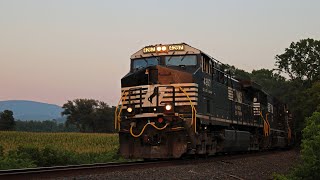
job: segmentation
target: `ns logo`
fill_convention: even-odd
[[[161,105],[161,101],[163,100],[164,92],[163,94],[164,90],[163,87],[154,87],[152,91],[151,88],[152,90],[152,85],[151,85],[148,90],[148,92],[147,92],[145,97],[146,97],[143,102],[143,107],[157,106],[157,96],[159,99],[158,98],[159,102],[159,105]]]

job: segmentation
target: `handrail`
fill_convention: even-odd
[[[268,135],[270,135],[270,124],[268,118],[269,113],[267,113],[266,116],[266,120],[268,127],[267,132],[268,130]]]
[[[160,128],[155,125],[154,122],[147,122],[149,123],[145,124],[141,131],[138,135],[135,135],[133,132],[133,125],[132,123],[130,129],[130,133],[133,137],[137,138],[141,136],[145,130],[148,125],[150,125],[154,127],[154,128],[158,130],[162,130],[166,128],[169,124],[170,123],[166,123],[163,127]]]
[[[289,123],[288,117],[289,118],[288,116],[286,119],[287,123],[288,135],[287,133],[288,143],[289,145],[291,142],[292,134],[291,133],[291,129]]]
[[[266,119],[264,118],[261,111],[260,110],[260,115],[262,118],[264,122],[264,135],[265,137],[270,135],[270,125],[267,118],[268,114],[267,112],[266,117]]]
[[[190,102],[190,105],[192,109],[192,118],[191,125],[194,125],[194,132],[197,133],[196,126],[197,122],[196,121],[196,114],[197,112],[195,106],[194,106],[192,101],[187,92],[179,86],[179,88],[187,97]]]
[[[124,90],[121,94],[121,96],[118,102],[118,104],[115,109],[114,116],[114,127],[116,131],[117,129],[117,120],[118,108],[122,99],[123,93],[125,92]]]
[[[122,110],[123,106],[123,102],[126,98],[127,96],[128,95],[124,93],[127,91],[124,90],[121,95],[120,99],[117,106],[116,105],[116,109],[114,115],[115,117],[114,122],[115,130],[120,130],[120,117]],[[118,113],[118,109],[121,102],[121,108],[120,106],[119,115]],[[125,94],[125,96],[123,99],[123,95]]]
[[[292,142],[291,141],[292,134],[291,133],[291,129],[288,125],[288,143]]]

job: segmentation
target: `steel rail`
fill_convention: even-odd
[[[117,163],[101,163],[97,164],[75,165],[66,166],[44,167],[34,168],[18,169],[4,170],[0,170],[0,179],[42,179],[51,178],[66,177],[82,175],[95,174],[110,172],[115,171],[123,171],[134,170],[144,168],[156,167],[160,167],[172,165],[172,161],[133,161],[135,162]]]

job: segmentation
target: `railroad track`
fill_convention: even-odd
[[[140,169],[162,167],[173,166],[177,166],[191,164],[207,163],[213,161],[220,161],[223,163],[229,163],[228,160],[248,157],[249,156],[259,156],[266,155],[271,153],[275,153],[275,151],[269,151],[265,152],[245,154],[221,155],[204,158],[200,158],[194,159],[195,158],[186,159],[170,160],[148,161],[139,161],[120,163],[105,163],[82,165],[61,166],[51,167],[32,168],[22,169],[4,170],[0,170],[0,179],[40,179],[63,178],[72,177],[84,175],[95,174],[101,174],[116,171],[127,171]]]
[[[143,168],[158,167],[168,166],[173,165],[173,162],[177,165],[177,161],[148,161],[149,162],[141,161],[134,161],[136,162],[116,163],[101,163],[97,164],[79,165],[64,166],[48,167],[32,168],[22,169],[4,170],[0,170],[0,179],[45,179],[63,177],[69,177],[81,175],[96,174],[105,173],[115,171],[126,171],[139,169]]]

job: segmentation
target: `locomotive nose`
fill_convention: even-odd
[[[155,65],[157,66],[152,66],[140,69],[130,73],[123,78],[122,77],[121,84],[122,82],[122,87],[128,87],[145,85],[158,84],[165,84],[186,83],[191,83],[194,81],[192,75],[192,73],[183,71],[184,70],[178,69],[172,69],[172,68],[159,65]]]
[[[157,84],[158,82],[158,66],[149,66],[151,67],[142,68],[140,69],[130,73],[121,80],[122,86],[123,87],[129,87],[133,86],[144,85]]]

